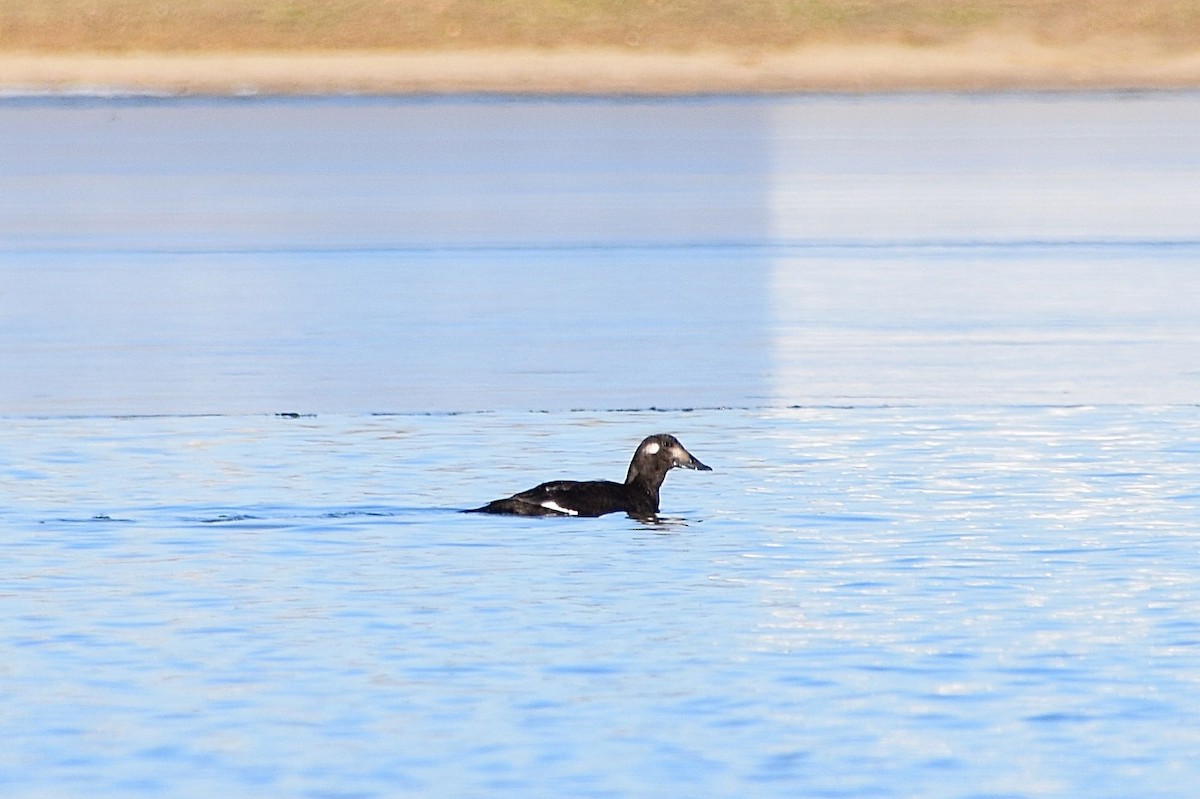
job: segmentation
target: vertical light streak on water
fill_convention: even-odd
[[[1193,299],[1200,288],[1191,265],[1192,244],[1200,240],[1200,224],[1190,209],[1200,206],[1200,145],[1192,133],[1199,107],[1190,95],[1156,95],[1118,99],[1103,96],[914,98],[867,102],[860,99],[783,101],[773,106],[772,237],[786,246],[773,260],[770,294],[775,322],[775,395],[781,402],[1175,403],[1195,401],[1200,365],[1189,351],[1200,333]]]
[[[777,256],[771,278],[775,396],[781,403],[1060,404],[1168,404],[1193,402],[1200,387],[1200,362],[1193,352],[1200,330],[1194,298],[1200,295],[1200,274],[1192,268],[1189,250],[1157,252],[1152,248],[1038,248],[1017,251],[989,245],[939,249],[883,248],[869,258],[820,251]]]
[[[909,243],[1144,242],[1196,241],[1198,232],[1193,208],[1200,206],[1200,144],[1192,133],[1200,123],[1200,111],[1192,95],[1184,93],[1117,97],[1108,95],[1056,96],[1034,95],[783,100],[772,105],[772,234],[782,242],[857,244]]]

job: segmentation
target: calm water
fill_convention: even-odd
[[[15,797],[404,796],[1187,797],[1200,777],[1200,140],[1200,94],[697,99],[693,100],[159,100],[11,98],[0,101],[0,663],[0,793]],[[669,430],[715,471],[669,476],[660,521],[484,518],[454,512],[554,477],[620,478],[638,439]]]

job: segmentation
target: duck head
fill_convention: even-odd
[[[701,462],[688,452],[673,435],[665,434],[655,434],[644,439],[636,450],[630,465],[626,480],[627,485],[638,479],[645,480],[656,488],[660,485],[667,471],[673,468],[680,468],[704,471],[712,471],[710,467]]]

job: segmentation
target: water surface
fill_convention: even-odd
[[[1198,536],[1200,222],[1200,99],[1195,94],[653,100],[156,100],[21,98],[0,102],[0,466],[1,789],[6,796],[440,796],[1185,797],[1200,775],[1200,565]],[[641,436],[673,431],[714,472],[669,475],[661,520],[484,518],[455,512],[555,477],[618,479]]]

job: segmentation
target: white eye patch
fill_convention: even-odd
[[[650,442],[643,447],[643,453],[647,455],[652,455],[657,453],[660,449],[660,445],[656,442]]]

